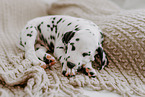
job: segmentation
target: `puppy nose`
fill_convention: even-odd
[[[71,70],[74,66],[75,68],[75,64],[71,62],[67,62],[67,65]]]

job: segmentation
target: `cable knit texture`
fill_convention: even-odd
[[[116,5],[108,0],[82,0],[64,0],[60,0],[50,6],[39,0],[12,0],[14,1],[6,0],[1,0],[0,3],[0,96],[5,97],[15,97],[19,96],[32,97],[64,97],[77,96],[84,97],[80,89],[85,86],[89,87],[95,91],[104,90],[115,92],[125,97],[141,97],[145,96],[145,10],[124,10],[120,8]],[[110,61],[109,68],[99,71],[96,69],[97,74],[97,78],[91,78],[81,73],[71,78],[64,77],[61,73],[61,66],[59,62],[50,69],[45,70],[38,66],[33,66],[30,61],[24,58],[24,52],[17,48],[16,45],[19,34],[22,28],[23,28],[27,21],[36,17],[47,15],[50,14],[58,14],[69,15],[83,18],[91,20],[99,26],[103,31],[105,40],[103,47],[107,54],[109,61]]]

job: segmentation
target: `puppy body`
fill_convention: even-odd
[[[108,65],[108,60],[103,49],[101,43],[102,45],[103,38],[101,30],[99,29],[97,25],[92,22],[88,20],[73,17],[69,16],[56,15],[54,16],[48,16],[36,18],[28,22],[27,24],[22,31],[21,35],[20,33],[20,38],[18,47],[25,51],[25,57],[32,61],[33,65],[39,65],[44,68],[48,67],[47,66],[46,63],[50,66],[54,64],[56,62],[54,57],[47,53],[48,51],[53,52],[54,56],[61,62],[63,68],[62,69],[62,73],[66,76],[74,76],[77,71],[78,70],[83,67],[88,75],[93,77],[96,76],[95,70],[92,67],[92,66],[91,62],[95,60],[96,59],[95,55],[99,55],[101,59],[101,64],[102,64],[100,69],[105,66]]]

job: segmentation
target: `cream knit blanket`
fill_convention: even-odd
[[[135,97],[139,96],[141,97],[145,96],[145,10],[124,10],[120,8],[116,5],[108,0],[60,0],[51,6],[47,5],[39,0],[0,0],[0,96],[5,97],[15,97],[19,96],[38,97],[62,97],[79,96],[84,97],[81,93],[81,89],[85,86],[89,87],[95,91],[104,90],[115,92],[125,97]],[[104,44],[104,49],[106,52],[110,61],[109,68],[100,71],[96,70],[97,74],[97,78],[90,78],[83,74],[76,75],[75,77],[69,78],[62,76],[61,71],[61,66],[58,61],[57,65],[52,66],[51,70],[44,70],[38,66],[33,66],[28,60],[24,58],[24,52],[17,48],[16,45],[19,33],[26,23],[30,19],[40,16],[48,15],[49,14],[64,14],[84,18],[91,20],[97,24],[103,30],[105,39]]]

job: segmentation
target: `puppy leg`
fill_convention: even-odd
[[[94,68],[92,66],[91,62],[90,62],[86,64],[82,64],[84,65],[82,66],[85,74],[89,76],[90,77],[94,77],[92,78],[96,77],[96,72]]]
[[[63,65],[62,72],[63,70],[62,74],[65,76],[70,77],[75,76],[75,75],[77,71],[75,64],[71,63],[72,62],[67,62],[65,61]]]
[[[24,47],[25,53],[25,58],[29,59],[33,64],[34,65],[39,65],[43,67],[45,67],[45,63],[39,60],[36,55],[34,46],[35,44],[36,38],[38,33],[35,27],[31,26],[32,25],[27,25],[27,27],[23,29],[22,33],[21,34],[21,43],[20,41],[21,45],[25,46]]]
[[[36,55],[38,58],[40,60],[46,63],[46,65],[42,68],[46,68],[55,64],[56,62],[55,58],[50,54],[46,53],[47,49],[43,46],[39,45],[41,44],[36,44]]]
[[[54,50],[55,52],[54,52],[54,55],[57,57],[58,60],[60,61],[61,64],[62,64],[62,73],[64,76],[71,77],[75,75],[75,69],[73,68],[73,64],[69,62],[66,61],[67,58],[65,53],[65,50],[64,49],[66,49],[63,46],[58,44],[58,45],[56,44],[55,50]],[[70,66],[68,67],[68,66]],[[61,43],[60,43],[61,44]],[[69,68],[70,67],[70,68]]]

